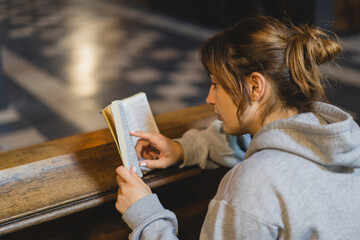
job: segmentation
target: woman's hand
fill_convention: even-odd
[[[117,196],[117,200],[115,206],[118,211],[122,214],[124,214],[128,208],[132,205],[137,201],[146,196],[151,194],[152,192],[151,190],[136,173],[133,166],[130,171],[123,166],[121,166],[116,169],[117,174],[116,178],[119,188]]]
[[[144,158],[146,159],[140,162],[140,166],[145,166],[151,169],[158,168],[165,168],[175,164],[184,158],[184,152],[182,146],[178,143],[170,139],[159,133],[155,133],[145,132],[135,131],[137,132],[130,132],[131,135],[141,138],[137,143],[136,147],[136,151],[139,159]]]

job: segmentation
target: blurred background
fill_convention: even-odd
[[[179,1],[149,0],[0,0],[0,50],[1,54],[0,75],[0,151],[5,151],[79,133],[105,128],[105,122],[100,113],[101,109],[112,101],[129,96],[140,91],[146,92],[153,112],[157,114],[204,103],[210,84],[207,75],[202,69],[198,59],[198,50],[202,41],[218,31],[231,25],[248,14],[259,12],[280,17],[285,12],[295,23],[310,23],[333,31],[339,35],[344,45],[344,52],[336,65],[328,65],[324,67],[331,86],[328,90],[328,95],[331,102],[351,113],[358,124],[360,119],[360,0],[273,0],[183,0]]]

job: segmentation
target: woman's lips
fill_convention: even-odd
[[[214,109],[214,111],[216,115],[218,120],[222,121],[221,115],[215,110],[217,109]]]

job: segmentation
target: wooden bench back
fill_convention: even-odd
[[[119,154],[108,128],[96,131],[68,137],[6,152],[0,153],[0,235],[20,230],[26,227],[45,222],[64,216],[100,205],[116,198],[117,186],[115,179],[115,169],[120,163]],[[178,138],[187,130],[191,128],[203,129],[210,124],[215,118],[212,107],[207,105],[202,105],[155,116],[160,132],[171,138]],[[144,178],[148,185],[153,188],[196,175],[201,173],[201,169],[195,168],[180,169],[175,168],[165,171],[155,171]]]

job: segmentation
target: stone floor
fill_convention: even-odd
[[[113,100],[126,97],[140,91],[146,92],[152,109],[155,114],[204,103],[210,83],[198,60],[198,50],[202,41],[218,30],[163,16],[119,1],[77,0],[58,1],[50,0],[0,0],[0,37],[3,71],[3,77],[8,105],[7,109],[0,111],[0,152],[49,140],[107,127],[99,111]],[[360,116],[360,35],[342,37],[345,47],[344,55],[338,66],[330,65],[326,67],[333,88],[329,93],[330,99],[334,104],[350,112],[359,123]]]

